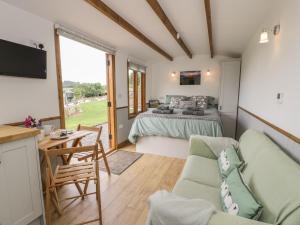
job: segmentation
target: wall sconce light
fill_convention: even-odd
[[[266,29],[264,29],[260,35],[260,41],[259,42],[260,44],[267,43],[269,42],[268,33]]]
[[[259,43],[262,44],[267,43],[269,42],[268,31],[267,29],[263,29],[263,30],[260,35],[260,39]],[[276,24],[278,25],[275,25],[273,29],[269,31],[272,31],[274,36],[278,35],[280,32],[280,24]]]
[[[211,73],[209,69],[208,68],[206,75],[209,76],[211,75]]]
[[[171,78],[172,76],[173,78],[176,76],[176,72],[172,72],[171,74]]]

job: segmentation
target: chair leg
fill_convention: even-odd
[[[101,140],[99,143],[100,145],[100,150],[102,154],[105,165],[108,175],[111,175],[111,173],[109,165],[107,159],[106,154],[103,147]]]
[[[75,185],[78,191],[82,198],[83,200],[84,198],[83,192],[78,182],[75,182]]]
[[[51,217],[50,202],[51,198],[50,193],[50,186],[49,175],[50,177],[49,173],[49,169],[47,167],[46,169],[46,188],[45,205],[45,211],[46,225],[51,225]]]
[[[63,214],[61,209],[59,200],[56,188],[54,188],[53,193],[53,198],[52,198],[54,206],[55,206],[57,211],[60,216]]]
[[[102,215],[101,202],[101,198],[100,187],[100,183],[98,179],[97,179],[95,183],[96,187],[96,196],[98,207],[99,221],[99,225],[102,225]]]
[[[85,184],[83,193],[86,194],[87,194],[87,191],[89,183],[90,180],[88,178]]]

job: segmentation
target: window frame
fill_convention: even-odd
[[[127,86],[128,104],[128,118],[131,119],[137,116],[138,114],[143,112],[146,111],[146,73],[129,67],[129,62],[127,62]],[[133,72],[134,85],[133,89],[134,95],[134,111],[132,114],[130,111],[130,103],[129,84],[129,70],[132,70]],[[141,101],[142,109],[140,112],[138,109],[138,99],[139,95],[138,90],[138,75],[139,71],[141,74]]]

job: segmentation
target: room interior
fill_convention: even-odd
[[[119,225],[198,224],[219,225],[223,224],[260,225],[268,224],[297,225],[300,220],[300,181],[300,136],[299,119],[300,107],[298,103],[300,79],[297,56],[300,49],[298,38],[300,32],[298,24],[300,1],[294,0],[283,1],[279,0],[194,0],[182,1],[162,0],[133,0],[123,1],[101,0],[53,0],[49,1],[25,0],[0,0],[0,94],[1,98],[0,131],[0,225],[87,224]],[[96,82],[76,84],[66,87],[61,62],[61,37],[72,40],[105,53],[106,67],[106,82],[101,93],[86,94],[87,87]],[[101,103],[108,109],[103,116],[105,124],[83,119],[71,129],[67,128],[69,119],[85,113],[84,103],[95,110]],[[103,133],[109,137],[109,144],[104,144]],[[70,54],[75,56],[82,53],[70,50]],[[66,91],[71,94],[67,103]],[[84,70],[85,62],[78,63]]]

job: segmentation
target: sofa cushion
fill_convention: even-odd
[[[218,159],[212,150],[203,139],[203,136],[197,135],[192,135],[190,138],[189,154],[191,155],[195,155],[207,158],[214,159]]]
[[[190,155],[187,159],[183,170],[181,176],[182,179],[185,179],[190,180],[196,182],[214,187],[219,188],[222,180],[220,176],[219,171],[217,160],[205,158],[200,156]]]
[[[259,157],[258,154],[262,152],[266,146],[267,145],[269,145],[272,149],[272,146],[275,146],[273,142],[269,140],[269,138],[263,134],[254,130],[248,130],[240,137],[239,144],[239,153],[245,161],[248,164],[256,160],[257,157]]]
[[[271,223],[278,223],[284,225],[298,224],[292,222],[300,221],[300,166],[286,155],[279,147],[266,136],[264,134],[251,130],[249,130],[242,135],[240,145],[241,152],[247,164],[246,168],[243,172],[245,182],[254,193],[259,202],[263,205],[264,209],[260,219],[261,221]]]
[[[195,199],[196,198],[200,198],[208,201],[215,205],[216,209],[221,211],[222,210],[221,206],[220,197],[220,189],[209,186],[202,184],[189,180],[184,179],[180,179],[176,184],[173,190],[173,192],[177,195],[182,197]]]
[[[217,158],[224,149],[228,147],[233,146],[236,148],[238,148],[239,143],[235,140],[231,138],[223,137],[213,137],[198,135],[191,135],[190,140],[190,154],[202,156],[208,158],[217,159]]]

